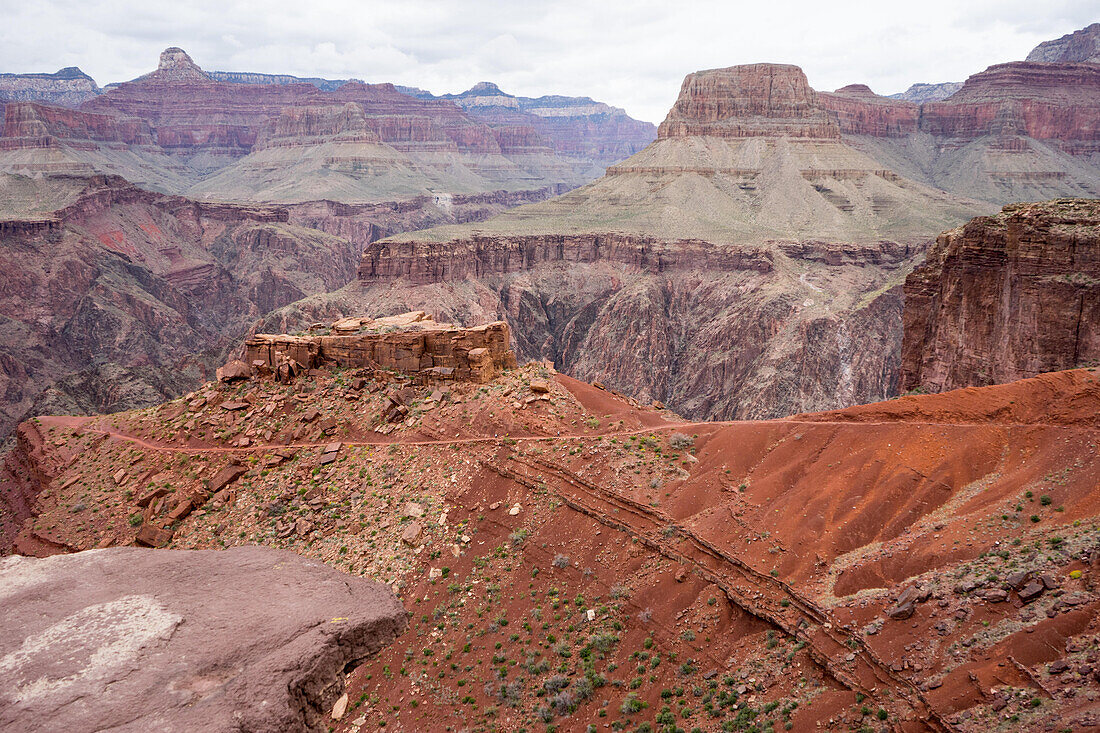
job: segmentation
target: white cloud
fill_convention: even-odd
[[[761,61],[796,63],[805,69],[814,88],[830,90],[848,83],[864,82],[880,93],[900,92],[913,82],[961,80],[991,64],[1023,58],[1034,45],[1100,20],[1098,0],[1046,0],[1040,9],[1033,0],[931,0],[907,4],[867,0],[827,3],[814,0],[745,3],[740,0],[559,0],[555,2],[408,0],[269,0],[262,4],[235,1],[87,0],[0,0],[0,71],[49,71],[76,64],[103,84],[132,78],[150,70],[164,46],[181,45],[203,68],[391,81],[441,92],[460,91],[481,80],[495,81],[508,92],[533,96],[554,93],[589,96],[622,107],[639,118],[659,122],[675,98],[684,75],[698,69]]]

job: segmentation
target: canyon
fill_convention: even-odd
[[[10,280],[13,333],[34,336],[7,344],[4,430],[39,409],[106,410],[152,402],[191,386],[255,329],[280,330],[351,314],[383,315],[423,308],[437,318],[469,325],[504,320],[511,324],[519,360],[546,359],[577,377],[605,382],[644,401],[664,401],[692,418],[766,417],[846,405],[896,395],[901,365],[902,283],[937,234],[1011,201],[1097,195],[1098,69],[1085,55],[1090,29],[1036,59],[1001,64],[973,76],[948,98],[919,104],[880,96],[858,83],[830,92],[815,92],[797,66],[766,64],[691,74],[660,130],[586,97],[510,95],[487,81],[454,95],[359,81],[202,70],[181,48],[168,48],[151,74],[100,89],[79,71],[10,77],[0,162],[11,211],[2,212],[0,230],[22,257],[43,257],[55,248],[38,243],[85,227],[71,204],[83,176],[92,190],[114,175],[154,194],[132,195],[119,221],[157,220],[162,211],[137,212],[166,194],[191,199],[199,211],[217,211],[230,234],[212,238],[187,224],[162,227],[163,243],[128,224],[114,228],[141,253],[178,246],[190,274],[180,274],[153,254],[126,264],[126,271],[159,287],[152,310],[181,297],[164,337],[117,340],[114,330],[80,326],[66,314],[42,313],[33,323],[14,312],[50,276],[51,264],[16,262]],[[144,296],[113,300],[113,323],[143,323]],[[84,280],[54,281],[50,288],[75,288],[46,302],[84,303]],[[72,239],[105,251],[80,256],[116,261],[108,233]],[[197,318],[210,325],[197,337],[181,325]],[[251,218],[260,209],[276,219],[258,226]],[[156,365],[140,379],[131,370]]]
[[[645,402],[658,401],[693,419],[764,418],[882,399],[895,394],[901,336],[901,284],[937,232],[992,207],[952,196],[903,178],[845,143],[841,126],[796,66],[759,64],[690,74],[652,146],[610,169],[602,179],[552,200],[520,207],[478,224],[437,228],[387,238],[367,246],[355,282],[331,294],[313,296],[267,315],[264,329],[290,329],[345,313],[383,313],[422,308],[442,319],[471,324],[504,319],[512,326],[519,361],[547,359],[575,378],[600,382]]]
[[[180,48],[166,50],[156,71],[65,108],[28,98],[6,103],[0,178],[0,430],[12,430],[0,470],[0,660],[0,728],[259,730],[585,730],[1067,731],[1100,729],[1100,102],[1095,26],[1038,47],[1026,61],[996,65],[918,103],[878,96],[862,83],[820,93],[793,64],[751,64],[689,73],[664,121],[653,131],[588,98],[516,98],[487,83],[445,98],[393,85],[202,71]]]

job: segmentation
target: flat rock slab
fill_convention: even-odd
[[[43,558],[8,557],[0,565],[0,731],[97,731],[247,731],[254,733],[328,729],[330,709],[344,692],[343,669],[374,654],[405,629],[406,612],[387,586],[349,575],[287,551],[251,546],[223,550],[188,551],[116,548]]]

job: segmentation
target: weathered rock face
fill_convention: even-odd
[[[253,149],[258,150],[271,147],[304,147],[316,144],[321,141],[344,142],[381,142],[380,138],[368,123],[366,115],[360,104],[349,102],[343,105],[316,107],[289,107],[282,110],[277,118],[266,122]]]
[[[1059,63],[1078,63],[1083,62],[1100,63],[1100,23],[1093,24],[1055,40],[1047,41],[1040,44],[1028,54],[1025,61],[1032,62]]]
[[[0,727],[8,730],[37,731],[158,730],[259,731],[328,730],[331,708],[344,691],[343,672],[388,646],[407,625],[404,609],[386,586],[346,574],[289,552],[253,546],[220,551],[180,551],[121,548],[34,559],[14,556],[0,561],[0,589],[7,610],[0,621]]]
[[[181,49],[166,49],[156,71],[120,85],[86,104],[87,110],[140,117],[156,130],[159,145],[184,156],[203,151],[232,158],[246,155],[256,142],[262,128],[288,107],[323,107],[356,102],[367,112],[373,131],[386,143],[423,149],[426,144],[440,150],[486,153],[500,152],[490,128],[467,117],[460,109],[448,101],[416,99],[400,93],[390,84],[366,84],[352,80],[327,93],[313,84],[239,84],[217,81],[204,73]]]
[[[710,136],[731,138],[773,136],[837,139],[841,135],[838,125],[818,103],[816,94],[810,87],[804,73],[797,66],[776,64],[753,64],[698,72],[688,75],[683,83],[678,99],[657,132],[659,137]]]
[[[444,244],[418,241],[376,242],[366,248],[358,270],[358,281],[365,286],[400,279],[419,284],[446,282],[513,273],[545,263],[586,263],[607,262],[626,265],[651,273],[710,266],[718,269],[771,271],[773,258],[769,252],[754,248],[718,248],[701,241],[665,242],[655,238],[595,234],[589,235],[539,235],[506,237],[475,236],[470,239],[453,240]]]
[[[1100,167],[1095,156],[1100,149],[1100,65],[1016,62],[997,65],[971,77],[948,98],[921,104],[916,134],[888,136],[899,129],[885,125],[848,126],[845,141],[901,173],[923,183],[964,196],[1001,204],[1057,198],[1100,196]]]
[[[361,281],[327,296],[309,299],[270,314],[264,327],[299,328],[313,320],[356,312],[391,312],[416,307],[468,324],[504,319],[510,324],[519,361],[546,358],[571,375],[605,384],[644,401],[660,400],[685,415],[713,418],[774,417],[824,406],[882,399],[894,394],[900,344],[900,287],[893,286],[920,255],[920,247],[887,242],[861,245],[814,242],[775,242],[772,247],[716,245],[700,241],[665,241],[620,235],[481,237],[446,242],[386,241],[369,246],[360,269]]]
[[[997,216],[979,218],[939,236],[926,261],[906,279],[901,390],[922,389],[935,392],[961,387],[1008,382],[1042,373],[1100,363],[1100,201],[1064,199],[1044,203],[1009,205]]]

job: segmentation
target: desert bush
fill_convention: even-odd
[[[671,448],[678,450],[684,450],[690,447],[694,444],[694,438],[683,433],[675,432],[670,435],[668,442]]]

